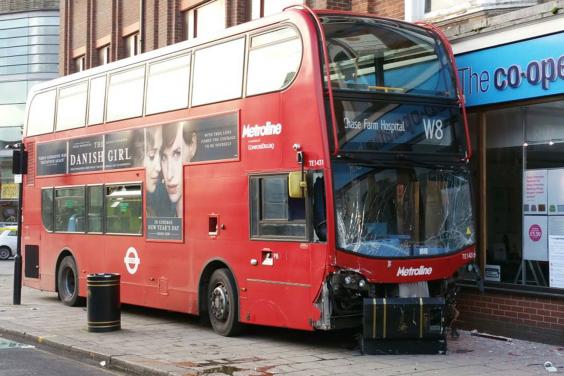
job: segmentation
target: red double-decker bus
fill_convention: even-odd
[[[22,242],[25,286],[56,292],[66,305],[77,305],[86,294],[86,276],[91,273],[121,273],[121,302],[207,316],[216,333],[234,335],[243,323],[312,330],[361,325],[363,316],[375,338],[386,337],[386,313],[381,318],[377,306],[416,299],[423,315],[428,299],[445,296],[446,281],[476,256],[468,169],[469,141],[452,55],[446,42],[433,28],[365,15],[294,7],[276,15],[231,28],[209,40],[191,40],[38,85],[29,96],[24,144],[29,154],[28,172],[24,180]],[[424,330],[443,331],[441,320]]]

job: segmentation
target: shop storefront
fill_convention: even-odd
[[[486,289],[484,295],[471,288],[463,289],[459,301],[463,325],[467,328],[483,330],[499,334],[563,344],[564,338],[564,32],[552,34],[460,54],[456,56],[460,79],[465,92],[475,153],[472,165],[476,187],[476,204],[479,234],[479,262],[483,269]]]

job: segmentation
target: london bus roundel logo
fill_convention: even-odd
[[[137,271],[140,264],[140,258],[139,258],[137,250],[133,247],[129,247],[124,258],[124,262],[127,270],[130,274],[135,274]]]
[[[532,241],[536,242],[540,240],[542,236],[542,230],[540,226],[536,224],[534,224],[530,226],[529,231],[529,236]]]

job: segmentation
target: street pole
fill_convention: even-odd
[[[23,182],[24,166],[24,155],[25,151],[23,141],[19,145],[18,161],[19,171],[13,171],[20,174],[20,178],[18,190],[17,230],[17,251],[15,256],[14,265],[13,305],[21,305],[22,276],[22,255],[21,251],[22,223]]]

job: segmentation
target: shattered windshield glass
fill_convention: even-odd
[[[411,257],[440,255],[460,250],[475,243],[475,239],[469,182],[469,174],[464,170],[457,170],[421,167],[377,167],[337,161],[334,165],[334,174],[337,238],[337,246],[341,249],[369,256],[384,257]]]

